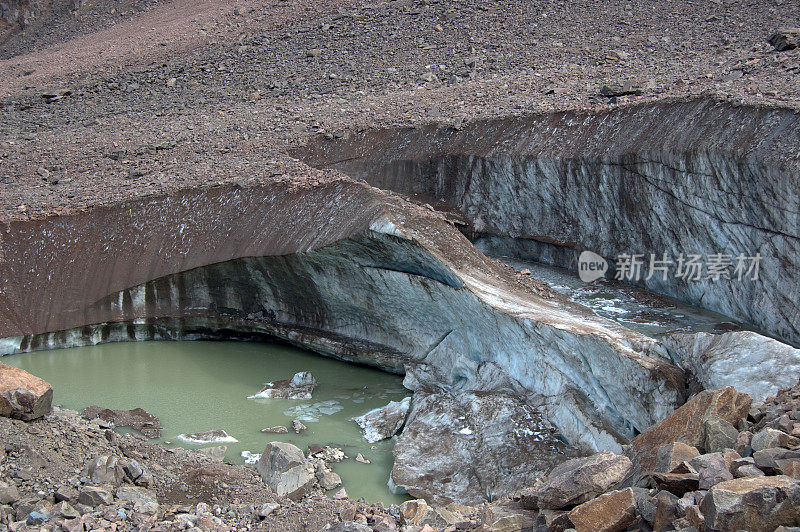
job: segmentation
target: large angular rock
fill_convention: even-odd
[[[407,397],[400,401],[393,401],[383,407],[372,410],[360,416],[353,419],[362,429],[364,433],[364,437],[370,444],[385,439],[390,438],[400,430],[409,410],[411,402],[411,397]]]
[[[730,465],[722,453],[711,453],[699,456],[693,459],[690,464],[699,473],[698,483],[699,489],[706,490],[718,483],[733,479],[733,476],[730,470]]]
[[[670,473],[677,467],[684,462],[688,462],[700,455],[699,451],[694,447],[681,442],[675,442],[660,446],[657,450],[656,459],[655,472],[666,473]]]
[[[720,334],[714,334],[701,332],[690,334],[672,334],[664,336],[664,344],[674,360],[678,360],[683,367],[707,390],[715,390],[728,386],[734,386],[738,391],[749,394],[755,402],[760,403],[780,389],[797,383],[797,376],[800,372],[800,350],[776,340],[751,331],[737,331]]]
[[[85,471],[92,483],[99,485],[119,486],[125,477],[124,469],[118,458],[112,455],[101,456],[88,460],[85,465]]]
[[[533,485],[535,481],[563,459],[566,448],[544,416],[516,396],[499,393],[481,394],[469,392],[428,394],[417,390],[412,403],[412,410],[394,448],[395,461],[391,474],[394,485],[404,488],[414,497],[426,499],[431,503],[444,504],[451,502],[474,505]]]
[[[309,371],[295,373],[291,380],[287,379],[271,382],[267,382],[262,390],[249,398],[268,398],[291,399],[311,399],[313,391],[317,383],[315,379]]]
[[[782,431],[767,427],[753,435],[751,442],[751,446],[754,452],[756,452],[775,447],[788,447],[792,443],[796,443],[796,439],[793,441],[792,437]]]
[[[99,418],[118,427],[128,427],[141,433],[150,438],[160,438],[162,429],[159,418],[147,412],[141,408],[136,408],[129,410],[120,410],[104,408],[96,405],[92,405],[83,410],[81,414],[83,418],[90,419]]]
[[[569,518],[577,532],[620,532],[626,530],[629,525],[633,523],[636,517],[636,503],[632,489],[626,489],[607,493],[578,506],[569,513]]]
[[[110,492],[102,488],[91,486],[85,486],[80,489],[78,497],[78,502],[87,506],[94,507],[111,504],[113,501],[113,497]]]
[[[622,481],[630,471],[633,465],[627,457],[604,451],[588,457],[572,459],[561,464],[552,470],[543,482],[530,491],[523,494],[522,506],[529,509],[560,509],[581,504],[607,491]]]
[[[20,494],[16,485],[12,482],[7,482],[0,479],[0,505],[8,505],[12,504],[16,502],[20,499]]]
[[[786,476],[742,478],[722,482],[712,487],[704,498],[701,506],[705,519],[706,529],[712,531],[742,530],[771,532],[779,526],[800,526],[800,481]]]
[[[653,471],[657,464],[658,452],[660,446],[677,442],[682,442],[694,447],[703,447],[703,423],[713,415],[735,425],[748,414],[752,401],[749,395],[737,392],[732,386],[718,390],[701,392],[663,420],[645,431],[632,440],[625,453],[640,467],[642,472]]]
[[[0,416],[9,417],[28,421],[42,417],[51,411],[53,392],[51,385],[45,381],[21,369],[0,362]]]
[[[263,479],[277,495],[287,497],[293,500],[300,500],[313,485],[315,478],[313,467],[307,463],[301,450],[295,446],[288,443],[278,442],[271,442],[266,447],[256,465],[256,469]]]
[[[789,459],[800,459],[800,451],[796,450],[790,450],[778,447],[774,447],[758,451],[753,454],[755,465],[769,474],[777,472],[780,468],[779,461]]]
[[[704,436],[704,442],[703,446],[707,453],[720,452],[726,449],[733,449],[736,444],[739,432],[730,422],[713,415],[707,418],[704,422],[703,428]]]
[[[122,486],[118,488],[115,493],[117,499],[132,503],[135,511],[149,515],[153,515],[158,514],[159,506],[155,492],[151,490],[141,487]]]
[[[443,528],[451,524],[435,509],[428,505],[424,499],[418,499],[414,500],[406,501],[400,506],[400,516],[401,524],[408,526],[422,526],[427,525],[438,528]]]

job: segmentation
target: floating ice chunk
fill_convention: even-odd
[[[249,451],[243,451],[240,453],[246,464],[251,465],[256,464],[260,459],[262,455],[259,453],[252,453]]]
[[[295,373],[291,380],[288,379],[265,383],[264,388],[259,392],[247,398],[251,399],[268,398],[291,399],[311,399],[313,391],[316,385],[316,381],[309,371]]]
[[[178,436],[179,439],[185,442],[202,444],[209,443],[238,443],[238,440],[229,435],[223,430],[216,429],[211,431],[196,433],[185,433]]]

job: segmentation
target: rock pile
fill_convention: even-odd
[[[329,462],[344,458],[343,452],[340,459],[335,453],[323,451],[316,453],[310,453],[306,459],[301,449],[291,444],[282,442],[271,442],[266,447],[256,465],[256,469],[264,481],[278,496],[287,498],[296,501],[313,494],[322,495],[325,491],[340,487],[342,483],[340,477],[329,468]]]
[[[522,508],[536,512],[539,525],[550,530],[604,531],[641,530],[697,530],[720,531],[730,530],[773,531],[778,527],[800,526],[800,385],[782,390],[751,411],[751,398],[730,387],[698,394],[675,412],[634,439],[622,455],[604,452],[589,457],[570,460],[554,468],[548,476],[516,497]]]

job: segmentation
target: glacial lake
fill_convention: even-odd
[[[393,459],[394,438],[369,445],[351,418],[411,395],[402,385],[402,377],[366,367],[350,364],[279,344],[239,342],[163,342],[118,343],[36,352],[2,357],[3,362],[26,370],[50,382],[54,389],[54,404],[79,411],[92,404],[115,409],[142,408],[160,418],[163,429],[162,438],[152,440],[170,447],[197,448],[222,444],[195,445],[177,439],[178,434],[223,429],[239,443],[227,443],[226,461],[244,463],[241,452],[261,453],[269,441],[289,442],[306,451],[309,444],[336,446],[343,449],[348,458],[334,465],[351,499],[362,497],[370,502],[400,503],[409,497],[392,495],[387,486]],[[247,399],[262,389],[265,382],[289,378],[299,371],[310,371],[318,382],[310,400],[267,399]],[[289,434],[263,434],[260,429],[280,425],[289,427]],[[294,434],[290,423],[295,419],[301,420],[309,429],[299,434]],[[357,452],[370,460],[371,465],[355,462]]]

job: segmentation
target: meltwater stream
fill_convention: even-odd
[[[341,447],[349,458],[334,466],[351,498],[363,497],[370,502],[398,503],[406,498],[389,493],[387,483],[393,462],[394,439],[371,444],[365,441],[359,428],[350,418],[408,396],[400,377],[377,370],[329,359],[284,345],[259,343],[194,341],[190,342],[130,342],[38,352],[3,357],[3,362],[22,368],[50,382],[54,389],[54,404],[79,411],[92,404],[118,409],[141,407],[160,418],[163,428],[161,442],[168,447],[201,448],[176,439],[179,434],[223,429],[239,443],[227,443],[226,460],[242,464],[241,451],[260,453],[269,441],[288,441],[304,450],[311,444]],[[260,390],[265,382],[292,377],[297,371],[311,371],[318,383],[310,400],[265,399],[246,399]],[[263,434],[260,429],[279,425],[289,427],[289,434]],[[298,435],[291,430],[291,421],[300,419],[309,429]],[[358,452],[371,461],[368,465],[354,461]]]

